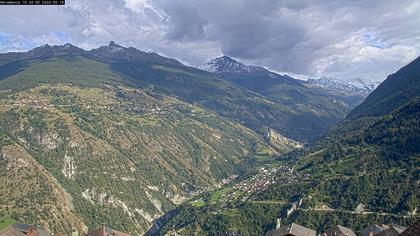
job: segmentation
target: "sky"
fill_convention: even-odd
[[[132,46],[144,51],[153,51],[162,55],[178,59],[185,64],[193,66],[204,63],[215,57],[226,55],[248,64],[264,66],[274,71],[285,73],[300,78],[332,77],[350,81],[360,78],[367,81],[382,81],[389,75],[420,55],[420,1],[416,0],[278,0],[66,0],[66,6],[0,6],[0,52],[23,51],[45,44],[61,45],[69,42],[84,49],[89,49],[108,44],[112,40],[123,46]]]

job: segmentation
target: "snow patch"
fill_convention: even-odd
[[[357,93],[370,94],[379,84],[380,83],[370,81],[366,82],[359,79],[355,81],[343,81],[335,78],[331,78],[323,77],[322,78],[316,79],[309,79],[308,78],[307,83],[317,85],[324,88],[344,91],[347,92]]]

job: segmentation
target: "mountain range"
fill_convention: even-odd
[[[267,128],[271,128],[285,136],[301,142],[313,141],[319,134],[328,130],[329,126],[339,121],[350,109],[348,105],[324,94],[308,88],[299,81],[288,77],[278,75],[261,68],[251,73],[207,73],[184,65],[173,59],[162,57],[155,53],[146,53],[134,48],[125,48],[110,41],[109,45],[86,51],[70,44],[59,46],[53,46],[45,45],[25,53],[8,53],[0,55],[0,80],[4,89],[16,89],[23,86],[32,86],[27,83],[9,83],[6,78],[24,69],[31,62],[47,59],[53,57],[75,57],[75,59],[83,58],[104,63],[109,69],[125,78],[119,82],[133,87],[145,89],[161,94],[177,97],[186,102],[198,104],[203,107],[242,124],[261,134],[265,133]],[[85,85],[91,81],[83,81],[79,80],[74,82]],[[237,80],[238,76],[242,79]]]
[[[308,79],[306,82],[309,84],[313,84],[328,89],[337,90],[350,93],[358,93],[363,94],[367,96],[368,95],[377,87],[379,83],[369,81],[365,82],[359,79],[357,81],[353,82],[351,81],[349,82],[333,78],[329,78],[323,77],[324,78],[314,79]]]
[[[245,65],[227,56],[224,56],[214,59],[205,64],[196,66],[197,68],[211,72],[230,82],[263,95],[279,103],[286,103],[291,99],[295,104],[297,101],[321,108],[323,113],[328,114],[329,110],[327,110],[323,107],[333,103],[339,104],[345,107],[349,110],[354,107],[360,104],[373,90],[377,84],[372,82],[366,83],[362,81],[352,82],[346,82],[341,80],[325,78],[317,79],[310,79],[306,81],[298,80],[286,75],[281,75],[262,67],[251,65]]]
[[[418,61],[388,78],[360,106],[349,112],[357,103],[353,93],[308,83],[270,71],[262,67],[245,65],[225,56],[214,60],[197,68],[186,66],[174,59],[111,43],[88,51],[69,44],[58,46],[45,45],[26,52],[0,54],[0,193],[1,216],[5,215],[21,222],[29,223],[54,232],[83,232],[106,224],[135,235],[142,235],[161,217],[165,218],[169,212],[183,212],[184,206],[195,207],[190,216],[211,210],[217,213],[221,209],[202,206],[203,194],[216,204],[223,195],[227,185],[255,178],[263,170],[296,170],[303,175],[315,176],[313,186],[301,185],[317,194],[325,190],[318,181],[322,177],[331,178],[324,171],[341,161],[347,164],[337,178],[347,178],[346,174],[365,166],[410,174],[399,179],[410,182],[415,176],[399,160],[374,159],[390,146],[409,154],[404,161],[413,164],[417,149],[403,149],[399,140],[389,139],[380,132],[396,132],[397,128],[416,124],[417,100],[410,100],[419,93],[410,75],[417,75]],[[275,185],[245,197],[255,200],[267,195],[279,196]],[[404,185],[400,186],[405,195],[392,207],[399,211],[398,203],[418,192]],[[400,135],[417,146],[415,128]],[[288,192],[281,195],[287,201],[306,191],[296,187],[292,197]],[[210,231],[200,224],[204,232],[227,231],[216,223]],[[178,218],[178,225],[189,227],[188,217]],[[156,233],[164,233],[165,229],[175,226],[166,222]],[[384,111],[374,107],[386,103],[393,105]],[[261,232],[271,226],[271,222],[265,222],[265,226],[254,229]],[[221,217],[237,216],[236,208]],[[269,214],[259,222],[274,219]],[[381,124],[390,124],[393,129],[385,129]],[[365,155],[361,164],[356,157]],[[400,209],[411,209],[411,205]],[[394,80],[404,81],[401,85]],[[310,149],[303,146],[311,144]]]
[[[324,77],[317,79],[309,79],[303,82],[305,85],[313,89],[318,89],[326,95],[338,100],[342,101],[349,106],[353,108],[362,103],[367,96],[377,87],[379,83],[370,81],[366,82],[359,79],[355,81],[345,81],[334,78],[329,78]]]
[[[225,119],[212,111],[165,94],[154,92],[153,88],[141,88],[140,82],[112,70],[108,63],[127,62],[142,65],[159,61],[155,75],[159,81],[159,69],[164,70],[164,65],[182,66],[178,61],[111,44],[88,52],[68,44],[61,46],[44,46],[25,53],[8,53],[0,56],[2,62],[0,87],[2,92],[0,121],[1,153],[1,193],[0,204],[7,207],[1,212],[21,222],[30,223],[54,232],[70,233],[74,230],[80,233],[99,226],[104,222],[133,233],[140,234],[149,228],[153,220],[195,194],[213,188],[234,173],[239,173],[252,164],[256,151],[263,149],[275,153],[274,149],[267,146],[261,136],[240,124]]]
[[[300,143],[310,141],[345,116],[348,107],[309,90],[297,80],[289,78],[281,82],[304,91],[306,99],[285,93],[282,98],[272,98],[229,81],[228,77],[186,66],[174,59],[163,57],[155,53],[146,53],[134,48],[127,48],[110,41],[109,45],[87,51],[70,44],[58,46],[45,45],[26,52],[0,54],[0,133],[1,191],[0,205],[5,206],[1,212],[21,222],[29,223],[54,232],[84,232],[105,223],[135,234],[142,234],[152,225],[152,221],[164,214],[191,197],[218,187],[231,176],[243,174],[282,153],[302,147]]]

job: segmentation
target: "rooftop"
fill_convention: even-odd
[[[292,223],[293,224],[283,226],[278,229],[273,230],[268,232],[266,235],[267,236],[283,236],[287,235],[300,236],[316,236],[316,231],[305,227],[298,224]]]
[[[330,236],[356,236],[352,229],[339,225],[338,225],[334,227],[326,230],[323,235]]]

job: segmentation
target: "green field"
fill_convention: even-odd
[[[190,204],[195,207],[202,207],[206,205],[205,201],[202,199],[198,199],[196,200],[191,202]]]
[[[0,230],[2,230],[15,223],[15,220],[10,218],[4,217],[0,217]]]
[[[230,190],[230,188],[224,188],[219,190],[218,190],[215,192],[213,192],[210,198],[210,203],[213,204],[219,202],[222,196],[223,198],[224,194]]]
[[[240,211],[237,209],[226,209],[228,210],[223,210],[221,213],[221,214],[226,216],[229,217],[236,217],[240,215]]]
[[[270,149],[267,147],[259,147],[256,153],[256,155],[255,157],[258,162],[265,162],[270,161],[275,159],[270,155]]]

